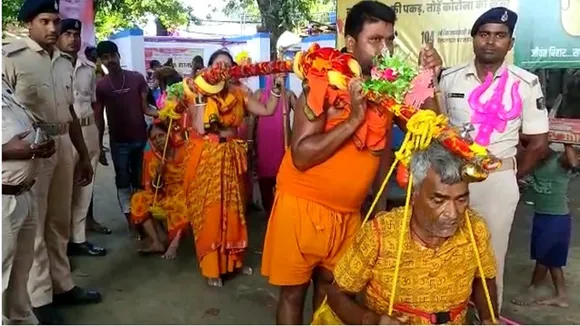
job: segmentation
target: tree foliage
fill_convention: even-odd
[[[224,10],[226,14],[240,17],[245,16],[259,15],[263,29],[271,33],[271,55],[273,59],[276,55],[275,42],[282,33],[287,30],[293,31],[312,18],[312,13],[335,10],[335,0],[228,0]]]
[[[125,28],[141,26],[146,22],[148,15],[152,15],[156,18],[167,28],[172,28],[199,22],[199,20],[191,14],[192,10],[190,7],[184,6],[180,0],[92,0],[95,12],[95,26],[98,39],[106,38],[110,34]],[[18,12],[24,0],[8,0],[2,2],[2,24],[3,30],[11,24],[16,23]]]

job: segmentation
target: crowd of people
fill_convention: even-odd
[[[249,237],[246,223],[256,181],[263,209],[269,217],[260,272],[280,291],[276,317],[277,324],[302,324],[306,293],[313,284],[313,307],[331,309],[333,318],[344,324],[466,324],[468,305],[472,302],[482,323],[497,323],[503,297],[504,264],[515,210],[520,196],[519,179],[533,175],[536,210],[532,235],[532,257],[537,263],[529,291],[514,299],[515,304],[568,305],[563,273],[570,239],[571,219],[565,198],[569,181],[578,164],[578,152],[568,144],[563,151],[549,152],[547,110],[538,77],[504,61],[512,46],[517,14],[503,7],[489,9],[473,25],[474,60],[445,70],[437,50],[427,44],[420,53],[420,67],[433,70],[440,90],[421,107],[447,116],[452,125],[461,128],[470,121],[468,94],[489,74],[508,69],[510,85],[518,81],[523,100],[523,114],[507,124],[505,132],[493,134],[488,150],[503,162],[484,182],[469,184],[462,176],[463,161],[437,142],[413,154],[409,169],[413,178],[410,224],[402,228],[403,208],[387,209],[387,200],[379,200],[373,220],[363,225],[360,211],[369,194],[376,194],[394,156],[389,145],[393,123],[405,131],[405,123],[388,114],[369,114],[378,108],[363,98],[362,79],[352,79],[348,86],[348,102],[342,107],[330,107],[325,97],[337,97],[339,90],[328,90],[325,83],[309,79],[300,95],[286,88],[287,74],[267,76],[265,86],[254,91],[238,80],[230,81],[222,92],[197,98],[175,122],[161,117],[171,87],[204,70],[203,57],[192,58],[192,76],[181,76],[169,62],[151,61],[152,84],[141,73],[122,68],[118,46],[106,40],[80,54],[82,22],[59,17],[58,0],[25,0],[18,17],[29,29],[29,37],[4,46],[2,67],[3,165],[3,324],[63,324],[57,305],[99,303],[101,293],[74,285],[68,255],[103,256],[107,250],[87,241],[87,230],[108,234],[112,231],[95,220],[93,202],[94,174],[99,164],[108,165],[103,139],[107,129],[118,201],[140,254],[174,259],[185,234],[191,232],[201,273],[211,287],[221,287],[226,273],[253,274],[253,269],[243,263]],[[361,65],[363,76],[369,76],[375,55],[394,48],[396,12],[379,1],[362,1],[351,8],[345,22],[345,50]],[[207,66],[232,66],[238,64],[226,49],[212,53]],[[539,299],[534,291],[542,285],[548,271],[554,280],[556,295]],[[331,323],[320,310],[316,323]],[[402,252],[396,253],[400,239],[407,241]],[[395,257],[402,254],[403,263],[395,269]],[[354,299],[364,291],[364,302]],[[392,283],[400,273],[398,287]]]

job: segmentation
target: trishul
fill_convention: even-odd
[[[509,73],[505,68],[501,73],[497,84],[490,99],[482,103],[481,99],[483,94],[490,88],[493,82],[493,74],[489,73],[484,82],[479,86],[473,90],[468,99],[469,104],[473,111],[471,118],[471,123],[479,126],[474,142],[482,146],[489,146],[491,136],[494,131],[501,133],[504,132],[508,121],[518,118],[522,110],[522,100],[519,91],[519,81],[514,82],[511,88],[511,109],[506,110],[503,102],[503,98],[505,91]]]

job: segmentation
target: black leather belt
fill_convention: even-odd
[[[35,183],[35,180],[31,180],[33,181],[22,183],[24,184],[16,185],[9,185],[3,184],[2,187],[2,194],[5,195],[12,195],[17,196],[21,194],[30,190]]]

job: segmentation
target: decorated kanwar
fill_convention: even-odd
[[[231,76],[223,73],[235,68],[244,70],[252,65],[240,66],[235,64],[228,51],[218,50],[211,57],[208,64],[214,67],[199,73],[197,77],[184,79],[183,84],[184,95],[181,99],[187,103],[187,110],[172,106],[165,107],[159,114],[163,119],[171,121],[184,119],[184,114],[190,114],[193,128],[197,134],[188,140],[184,169],[184,187],[188,218],[193,228],[196,252],[199,260],[202,275],[206,277],[210,286],[222,286],[222,275],[233,272],[252,273],[252,269],[243,265],[243,256],[248,244],[245,208],[245,175],[247,171],[247,143],[238,137],[237,133],[244,120],[245,115],[249,112],[257,116],[268,116],[274,113],[280,97],[280,88],[271,89],[273,96],[264,104],[254,94],[250,94],[238,81],[243,78],[262,74],[260,70],[256,70]]]
[[[305,296],[310,283],[314,283],[314,324],[373,323],[465,323],[470,299],[483,323],[498,323],[498,296],[496,282],[496,263],[486,222],[469,204],[469,184],[483,182],[506,163],[488,152],[495,133],[501,133],[509,122],[520,117],[524,108],[520,82],[508,83],[508,73],[505,69],[486,75],[485,81],[474,85],[466,99],[471,111],[470,125],[457,128],[440,111],[436,78],[442,62],[434,48],[425,46],[418,67],[410,64],[407,55],[393,44],[396,15],[393,9],[377,1],[363,1],[352,7],[345,23],[346,52],[314,45],[306,51],[297,53],[295,59],[233,66],[230,55],[220,53],[209,62],[220,58],[224,63],[201,71],[195,78],[184,81],[185,96],[192,103],[194,122],[200,137],[189,143],[186,162],[185,188],[188,194],[188,214],[192,221],[202,273],[213,286],[221,286],[221,276],[242,267],[242,252],[248,246],[242,201],[242,175],[245,171],[243,144],[229,130],[245,110],[264,116],[273,112],[269,102],[250,109],[253,98],[237,92],[234,81],[251,76],[293,72],[303,81],[304,92],[297,101],[293,133],[278,173],[276,194],[265,239],[262,272],[272,284],[281,286],[277,315],[278,324],[302,324]],[[386,176],[378,175],[384,182],[363,222],[360,213],[361,205],[376,175],[393,120],[407,131],[406,138]],[[405,208],[379,214],[367,224],[388,181],[396,171],[397,182],[408,190]],[[368,300],[362,304],[351,300],[351,296],[364,291]],[[179,119],[177,112],[161,112],[160,117]],[[486,24],[485,17],[476,23],[475,30]],[[444,267],[450,261],[455,261],[456,269]],[[512,101],[504,105],[505,93]],[[500,16],[500,24],[508,25]]]

